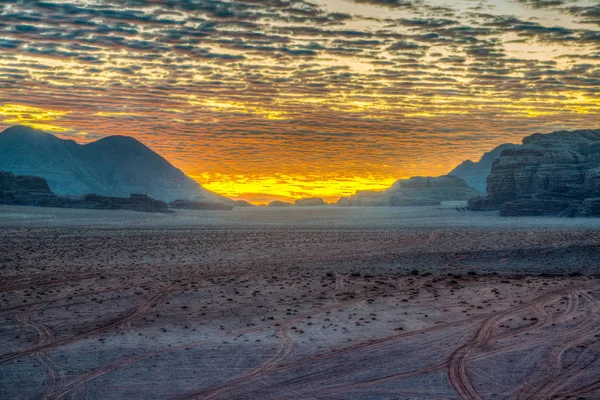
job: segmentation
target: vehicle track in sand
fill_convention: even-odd
[[[516,331],[511,331],[501,335],[491,336],[488,330],[485,331],[484,342],[487,343],[493,340],[496,341],[529,333],[546,326],[553,322],[552,318],[544,309],[543,304],[549,303],[551,299],[546,302],[540,302],[544,299],[536,299],[533,303],[533,311],[538,317],[536,323],[527,326]],[[375,379],[371,381],[348,386],[349,389],[355,386],[364,387],[410,377],[418,376],[427,373],[434,372],[444,367],[450,366],[451,359],[432,366],[413,371],[398,374],[387,377]],[[465,361],[475,361],[486,358],[509,351],[513,351],[518,349],[531,347],[534,343],[527,342],[502,347],[492,352],[488,352],[465,357]],[[530,303],[508,310],[502,315],[495,316],[504,319],[516,316],[511,314],[517,311],[523,311],[532,306]],[[555,293],[542,296],[547,299],[549,295],[559,296]],[[571,307],[563,315],[571,312],[575,309]],[[578,298],[570,293],[571,298]],[[547,399],[550,397],[540,397],[540,399]],[[579,304],[575,300],[572,304]],[[492,319],[498,321],[496,317]]]
[[[47,304],[49,304],[72,294],[78,290],[90,286],[96,282],[97,278],[88,278],[87,281],[76,286],[70,287],[64,291],[61,295],[51,298],[46,301],[26,308],[24,312],[15,314],[15,319],[19,322],[34,329],[37,335],[36,346],[41,347],[47,346],[55,342],[55,337],[51,328],[34,320],[34,314],[43,310]],[[65,379],[65,375],[61,366],[50,357],[45,350],[34,351],[34,355],[46,369],[48,383],[45,390],[40,397],[44,398],[47,393],[62,385]]]
[[[437,363],[414,370],[399,373],[355,383],[341,385],[326,389],[307,393],[310,396],[327,396],[370,387],[409,378],[415,377],[434,372],[440,371],[448,367],[450,360],[449,358]],[[537,304],[529,304],[525,305],[533,308],[538,318],[535,323],[521,328],[516,331],[513,331],[493,337],[494,340],[499,340],[510,337],[526,334],[539,328],[548,325],[552,320],[542,307]],[[491,353],[484,353],[471,356],[468,361],[484,359],[507,350],[506,347]],[[522,346],[521,344],[517,344],[507,347],[511,350],[515,347]],[[450,333],[450,335],[459,335],[462,333],[458,332],[456,333]],[[402,336],[406,338],[411,336]],[[524,310],[528,310],[526,306]]]
[[[214,399],[226,394],[242,385],[258,378],[272,371],[290,354],[293,349],[293,342],[287,331],[295,324],[310,317],[338,308],[341,306],[356,305],[362,301],[360,300],[348,301],[316,309],[309,313],[285,321],[273,323],[272,326],[277,326],[276,334],[280,341],[278,348],[274,355],[250,370],[218,386],[211,388],[199,390],[174,397],[172,400],[181,400],[201,398],[202,399]]]
[[[599,391],[600,389],[600,379],[576,390],[567,391],[562,393],[555,398],[558,400],[565,400],[570,399],[570,400],[578,398],[580,396],[585,395],[592,392]]]
[[[470,323],[474,324],[483,320],[476,332],[486,331],[479,338],[482,342],[477,342],[479,332],[471,342],[480,343],[464,357],[465,366],[471,361],[493,355],[488,353],[474,354],[481,344],[532,331],[552,323],[552,317],[548,315],[544,309],[544,305],[561,298],[556,296],[566,295],[574,300],[567,303],[565,310],[575,303],[578,296],[571,296],[572,286],[557,291],[549,292],[529,302],[492,315],[483,315],[443,324],[438,324],[429,328],[369,341],[333,352],[306,357],[296,362],[281,364],[293,349],[291,340],[287,332],[291,325],[311,315],[352,304],[358,306],[363,299],[355,299],[341,303],[328,305],[288,321],[279,321],[282,325],[276,329],[280,344],[275,354],[249,371],[215,387],[206,388],[174,398],[178,399],[199,398],[218,398],[234,392],[244,385],[254,380],[259,379],[273,372],[278,372],[342,354],[367,348],[371,346],[442,329],[455,327]],[[276,325],[274,323],[235,332],[230,335],[189,343],[135,356],[88,371],[74,379],[50,391],[45,399],[57,399],[70,393],[74,388],[105,374],[126,366],[167,352],[181,350],[187,347],[192,347],[243,334],[271,328]],[[450,360],[419,369],[389,376],[375,378],[372,382],[368,381],[336,388],[337,392],[331,392],[331,395],[378,385],[389,381],[402,379],[450,368]],[[84,332],[74,337],[78,340],[89,335],[125,325],[138,316],[144,313],[174,290],[169,287],[163,289],[123,317],[104,326]],[[525,326],[516,331],[512,331],[501,334],[493,334],[498,324],[504,318],[514,317],[527,310],[533,311],[538,318],[534,324]],[[64,339],[68,341],[54,346],[55,341],[44,349],[52,349],[75,341]],[[570,312],[563,311],[563,316],[568,317]],[[590,391],[596,390],[591,386]],[[518,346],[527,346],[529,343]],[[36,346],[30,351],[35,351]]]
[[[275,322],[233,332],[226,335],[174,346],[163,348],[156,351],[142,354],[117,361],[92,370],[78,376],[52,392],[47,398],[47,400],[57,400],[78,386],[88,383],[96,378],[124,367],[163,354],[195,347],[221,340],[233,338],[237,336],[260,331],[277,326],[280,322]],[[336,305],[317,310],[312,313],[297,317],[297,318],[304,319],[310,316],[339,307],[340,303]],[[180,395],[185,398],[194,397],[192,394]]]
[[[447,377],[449,382],[461,400],[483,400],[475,388],[468,372],[468,361],[470,354],[490,342],[493,337],[493,332],[501,321],[517,316],[519,312],[533,306],[538,311],[543,310],[543,306],[552,299],[569,293],[571,289],[568,288],[548,293],[528,303],[515,307],[496,314],[486,319],[480,326],[473,339],[468,341],[456,350],[450,357],[447,372]],[[539,326],[547,323],[546,316],[543,320],[538,320]]]
[[[528,379],[526,387],[512,398],[516,400],[535,399],[543,400],[556,397],[558,391],[573,378],[585,370],[586,364],[574,364],[571,368],[564,368],[563,363],[563,357],[566,352],[581,344],[593,339],[600,331],[599,322],[600,324],[600,307],[597,301],[581,290],[578,295],[586,299],[591,308],[588,317],[580,323],[562,333],[555,339],[558,343],[550,347],[540,362],[542,368],[538,370],[536,375]],[[587,365],[593,365],[593,361]]]
[[[33,313],[42,309],[43,306],[30,309],[24,313],[20,314],[15,317],[16,320],[24,325],[32,328],[36,331],[37,337],[36,346],[40,346],[43,347],[54,342],[55,338],[52,330],[47,326],[33,320]],[[60,366],[43,350],[33,352],[33,354],[44,367],[47,375],[47,380],[46,391],[51,391],[56,387],[61,385],[65,378],[64,372]]]
[[[207,399],[222,396],[239,390],[241,386],[270,372],[279,372],[331,357],[363,349],[367,347],[438,330],[460,326],[458,322],[453,322],[389,337],[357,345],[331,353],[304,358],[298,362],[277,367],[273,361],[281,362],[282,358],[281,347],[275,355],[252,370],[227,382],[222,386],[173,398],[179,400],[197,398]],[[414,370],[366,381],[303,394],[319,396],[324,395],[330,395],[368,387],[388,382],[417,376],[441,370],[448,366],[450,360],[444,360],[439,363]],[[532,308],[538,317],[535,323],[524,327],[518,330],[495,336],[494,339],[500,340],[506,337],[524,334],[551,323],[551,318],[538,302],[542,300],[546,301],[550,298],[547,293],[541,298],[506,311],[507,317],[513,312],[523,311]],[[487,317],[483,316],[461,321],[470,322]],[[486,358],[487,354],[472,356],[477,359]],[[285,388],[277,388],[285,393]],[[553,293],[552,298],[560,294]],[[298,321],[292,320],[290,324]],[[354,304],[360,304],[359,300]]]
[[[156,305],[175,290],[174,288],[169,286],[160,290],[154,295],[129,312],[122,316],[105,325],[82,332],[73,336],[62,339],[52,341],[48,343],[38,344],[30,348],[1,355],[0,358],[0,364],[42,351],[48,351],[65,345],[70,344],[82,339],[87,338],[96,334],[117,328],[141,315],[145,314],[148,310]]]

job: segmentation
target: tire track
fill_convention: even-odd
[[[579,295],[585,298],[591,306],[591,314],[582,322],[559,337],[567,340],[560,345],[551,347],[547,353],[545,359],[550,359],[543,363],[544,367],[537,382],[543,382],[536,387],[532,385],[530,390],[516,397],[518,399],[547,399],[555,397],[557,391],[585,369],[586,365],[575,365],[574,369],[564,371],[563,364],[563,357],[566,352],[576,346],[592,339],[599,331],[598,327],[599,319],[598,311],[600,310],[598,302],[584,292],[580,292]]]
[[[373,386],[404,379],[411,378],[430,373],[436,372],[448,367],[450,360],[448,359],[435,364],[415,370],[403,372],[352,384],[337,386],[326,390],[315,392],[310,392],[311,395],[325,395],[334,394],[340,392],[345,392],[358,389],[362,389]],[[493,337],[494,340],[500,340],[507,337],[512,336],[522,335],[546,325],[551,322],[551,318],[542,307],[535,305],[534,308],[539,317],[536,323],[512,332]],[[505,347],[494,352],[490,352],[482,354],[469,358],[469,362],[487,358],[496,354],[504,352],[508,349]]]
[[[482,400],[482,398],[475,389],[468,373],[467,363],[470,354],[488,343],[493,337],[493,332],[499,322],[517,315],[518,312],[533,306],[539,312],[547,302],[557,296],[562,295],[570,289],[563,289],[563,290],[552,292],[544,295],[530,302],[499,313],[488,318],[481,324],[475,335],[475,337],[460,347],[450,356],[447,373],[449,382],[455,390],[460,398],[464,400]],[[547,323],[547,316],[544,320],[540,320],[533,326]],[[501,339],[501,336],[495,339]]]
[[[276,326],[279,322],[272,322],[272,323],[233,332],[227,335],[203,340],[164,348],[156,351],[138,355],[109,364],[103,366],[87,372],[66,383],[60,388],[52,392],[47,398],[47,400],[57,400],[76,387],[91,381],[96,378],[124,367],[157,356],[171,352],[183,350],[187,348],[197,347],[206,344],[221,340],[233,338],[237,336],[260,331]],[[304,318],[339,307],[342,303],[320,309],[313,313],[302,316]]]
[[[184,400],[200,398],[203,399],[212,399],[233,391],[242,385],[260,377],[274,370],[280,362],[284,360],[289,355],[293,348],[293,343],[288,333],[288,329],[294,324],[313,316],[343,306],[359,303],[362,300],[356,300],[336,304],[320,308],[310,313],[302,315],[287,321],[280,325],[276,330],[276,335],[280,338],[280,343],[275,354],[271,357],[251,370],[240,375],[216,387],[201,390],[175,397],[171,400]],[[277,323],[272,324],[277,326]]]
[[[117,328],[141,315],[145,314],[149,309],[153,307],[175,290],[171,286],[161,290],[153,296],[143,303],[123,316],[103,326],[88,330],[67,338],[62,339],[40,344],[28,349],[5,354],[0,357],[0,364],[42,351],[48,351],[77,341],[102,332]]]
[[[66,296],[70,295],[82,288],[88,287],[95,283],[96,278],[91,278],[91,281],[85,282],[79,285],[73,287],[69,287],[62,295],[54,297],[43,302],[30,307],[24,312],[15,316],[16,320],[24,325],[32,327],[36,331],[37,337],[36,345],[42,347],[47,346],[55,342],[55,337],[51,328],[32,319],[35,312],[40,312],[46,305],[59,300]],[[48,384],[42,396],[42,398],[50,391],[63,384],[65,377],[63,369],[43,350],[33,352],[34,355],[46,369]]]

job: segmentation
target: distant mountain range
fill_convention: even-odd
[[[487,185],[486,180],[489,175],[492,168],[493,161],[499,157],[503,150],[515,148],[518,145],[507,143],[498,146],[492,150],[484,154],[478,162],[474,162],[470,160],[463,161],[463,162],[452,170],[448,175],[460,177],[465,180],[470,187],[481,192],[486,192]]]
[[[127,197],[132,193],[146,194],[156,199],[167,201],[183,199],[229,203],[234,203],[229,199],[206,189],[172,165],[168,161],[134,138],[123,136],[110,136],[97,141],[81,145],[72,140],[63,140],[53,135],[24,126],[15,126],[0,132],[0,169],[19,175],[31,175],[45,178],[52,191],[59,195],[82,195],[93,193],[106,196]]]
[[[469,207],[474,210],[500,209],[502,215],[600,215],[600,130],[563,131],[545,135],[536,134],[525,138],[522,145],[504,144],[483,155],[479,161],[466,160],[451,171],[447,176],[433,177],[416,177],[398,181],[388,189],[379,192],[361,191],[352,196],[341,198],[337,204],[347,206],[385,206],[434,205],[447,200],[469,200]],[[145,204],[154,199],[170,202],[179,199],[193,201],[175,203],[182,208],[215,208],[215,201],[230,206],[248,206],[207,190],[159,155],[132,137],[112,136],[84,145],[24,126],[14,126],[0,133],[0,169],[17,175],[4,174],[0,181],[6,189],[0,196],[0,203],[13,204],[16,197],[24,204],[51,204],[59,200],[63,206],[81,206],[59,196],[92,194],[130,199],[125,201],[141,200]],[[320,198],[297,201],[296,205],[324,205]],[[151,196],[152,200],[141,197],[130,198],[131,193]],[[270,206],[284,206],[288,203],[274,202]],[[47,184],[41,181],[35,177],[45,178]],[[486,192],[487,196],[475,197]]]
[[[381,191],[357,191],[355,195],[341,198],[338,200],[337,205],[344,206],[425,206],[438,205],[444,201],[465,201],[473,197],[480,195],[481,193],[469,187],[463,179],[455,176],[440,176],[438,177],[414,177],[407,179],[402,179],[397,181],[388,189]]]

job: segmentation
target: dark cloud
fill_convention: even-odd
[[[418,18],[408,19],[404,18],[397,21],[398,24],[402,26],[414,27],[423,28],[437,28],[449,26],[458,24],[458,22],[454,20],[449,19],[431,18]]]
[[[378,6],[393,8],[397,8],[408,9],[415,8],[417,4],[417,1],[407,0],[352,0],[357,3],[370,4]]]
[[[516,0],[520,3],[534,8],[552,8],[566,5],[575,2],[572,0]]]
[[[579,6],[575,6],[567,8],[567,11],[579,18],[580,22],[600,25],[600,4],[596,4],[596,5],[584,7]]]
[[[409,50],[426,49],[430,46],[422,45],[414,41],[404,40],[402,40],[395,43],[388,47],[388,50]]]

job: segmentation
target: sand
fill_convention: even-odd
[[[347,210],[338,208],[181,212],[171,215],[154,215],[131,212],[64,210],[0,207],[0,399],[523,399],[600,398],[600,268],[600,225],[597,220],[540,218],[536,219],[500,218],[491,213],[470,214],[447,207]]]

